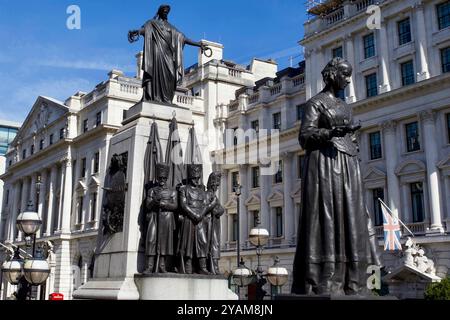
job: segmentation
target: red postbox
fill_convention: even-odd
[[[60,293],[51,293],[49,296],[49,300],[54,301],[54,300],[59,301],[64,300],[64,295]]]

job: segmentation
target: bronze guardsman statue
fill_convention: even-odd
[[[145,274],[149,274],[154,272],[167,273],[166,264],[166,258],[174,255],[174,235],[176,231],[176,224],[174,212],[178,206],[177,190],[172,189],[167,186],[167,181],[169,174],[169,166],[164,164],[156,164],[157,186],[148,190],[145,205],[146,205],[148,226],[145,245],[146,263],[146,267]]]
[[[187,185],[184,185],[179,188],[179,204],[183,217],[181,225],[178,249],[178,254],[181,259],[181,272],[188,274],[196,273],[203,274],[210,274],[207,268],[207,259],[209,250],[208,235],[208,222],[204,217],[216,203],[208,203],[208,196],[201,179],[202,165],[196,164],[189,164],[187,167],[188,180]],[[193,264],[193,263],[198,264],[198,269]]]
[[[206,50],[210,51],[212,56],[212,51],[200,42],[196,42],[189,39],[168,22],[168,15],[171,9],[169,5],[161,5],[155,17],[144,24],[140,30],[129,31],[128,35],[128,39],[131,43],[137,41],[139,36],[143,36],[145,40],[144,45],[144,54],[142,68],[144,72],[142,85],[144,90],[143,101],[154,101],[167,104],[171,104],[178,84],[184,75],[183,56],[183,49],[186,44],[202,48],[202,53]]]
[[[220,220],[225,211],[224,207],[220,203],[218,199],[216,194],[221,182],[221,176],[222,176],[220,172],[214,172],[210,174],[207,185],[208,204],[215,204],[205,218],[209,221],[208,238],[209,236],[209,248],[210,266],[209,271],[214,274],[220,274],[219,268],[220,250],[221,227]]]

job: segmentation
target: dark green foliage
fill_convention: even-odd
[[[425,299],[428,300],[450,300],[450,277],[447,277],[440,282],[438,283],[433,283],[428,286],[425,292]]]

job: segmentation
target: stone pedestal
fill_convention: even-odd
[[[152,275],[135,275],[135,282],[139,292],[141,300],[237,300],[239,297],[228,288],[228,280],[222,276],[215,276],[172,274],[156,274]]]
[[[348,295],[307,295],[285,294],[274,296],[274,300],[284,300],[307,301],[332,301],[355,300],[364,301],[381,300],[379,301],[388,300],[399,300],[394,296],[376,296],[374,295],[370,296]]]
[[[142,272],[144,268],[144,258],[141,253],[144,248],[140,248],[141,228],[139,224],[144,188],[144,159],[150,132],[150,126],[153,121],[157,122],[163,152],[165,152],[169,130],[169,123],[175,115],[184,151],[188,136],[188,131],[192,123],[192,111],[186,108],[175,105],[163,105],[154,103],[140,102],[127,111],[127,117],[123,123],[123,127],[111,138],[108,150],[108,160],[115,154],[121,155],[127,153],[127,165],[126,176],[127,186],[123,224],[123,231],[109,236],[104,236],[100,225],[93,279],[74,292],[73,297],[77,299],[97,299],[136,300],[140,298],[140,294],[134,280],[135,274]]]

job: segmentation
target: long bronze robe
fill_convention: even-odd
[[[299,225],[297,250],[294,262],[292,292],[299,294],[348,294],[359,293],[365,285],[366,268],[370,258],[370,249],[368,245],[368,219],[363,197],[363,189],[357,147],[351,135],[330,138],[329,133],[333,127],[351,124],[353,122],[351,108],[338,98],[333,98],[322,92],[306,103],[299,139],[301,145],[306,151],[304,170],[302,174],[302,201]]]
[[[146,95],[145,100],[167,103],[171,104],[179,81],[184,76],[183,57],[183,48],[185,44],[185,36],[172,25],[169,22],[158,19],[152,19],[145,23],[144,27],[145,35],[144,54],[142,67],[144,71],[143,87]]]

